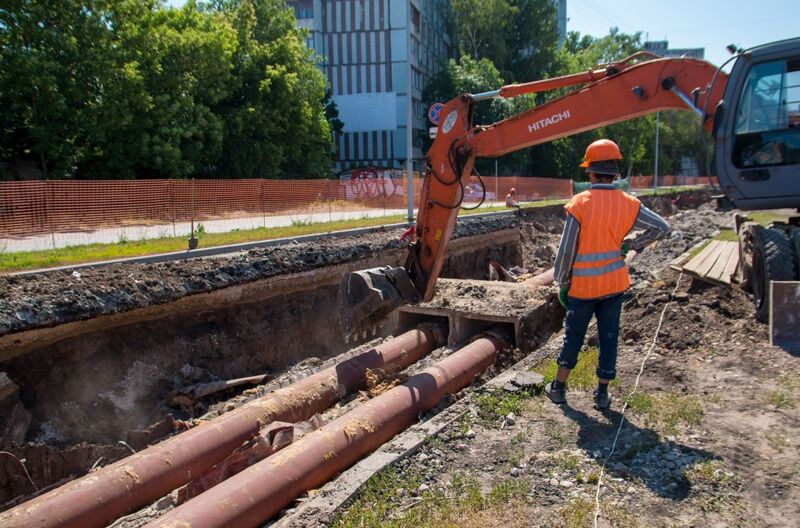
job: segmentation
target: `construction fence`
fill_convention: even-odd
[[[407,210],[406,178],[400,170],[354,172],[337,180],[121,180],[105,181],[57,180],[0,182],[0,251],[25,251],[94,243],[112,243],[130,240],[187,235],[200,224],[204,232],[221,232],[404,214]],[[476,177],[464,182],[464,202],[476,203],[482,199],[486,205],[502,204],[511,187],[516,189],[518,202],[557,198],[569,198],[573,192],[571,180],[514,176],[510,177],[482,177],[482,183]],[[659,177],[659,185],[685,185],[708,184],[708,178]],[[653,187],[653,177],[632,177],[630,185],[633,189]],[[413,178],[414,206],[418,206],[422,180]]]

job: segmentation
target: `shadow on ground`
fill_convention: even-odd
[[[687,446],[679,443],[662,440],[655,431],[634,425],[629,420],[625,420],[614,454],[607,464],[604,472],[615,477],[639,481],[657,496],[675,501],[681,501],[687,498],[691,490],[691,484],[685,475],[683,468],[677,467],[681,460],[699,461],[720,459],[720,457],[708,451]],[[613,410],[606,411],[601,415],[591,416],[582,411],[563,404],[560,409],[566,417],[572,420],[579,426],[577,443],[577,447],[592,455],[601,464],[612,444],[620,422],[624,418],[620,412]],[[646,456],[654,452],[653,460],[645,463],[632,463],[640,456]],[[607,420],[599,420],[599,416],[603,416]],[[629,444],[627,448],[622,447]]]

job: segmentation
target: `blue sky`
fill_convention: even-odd
[[[718,65],[730,56],[724,47],[733,42],[744,48],[777,40],[800,36],[800,0],[571,0],[567,0],[568,30],[596,36],[606,35],[611,27],[616,26],[624,33],[633,33],[640,31],[651,40],[669,40],[670,47],[677,48],[705,47],[706,59]],[[186,0],[168,0],[168,5],[182,5]]]
[[[640,31],[651,40],[668,40],[671,48],[705,48],[705,58],[718,66],[730,56],[725,47],[732,42],[744,48],[777,40],[800,36],[800,0],[661,0],[657,1],[639,0],[567,0],[567,30],[595,36],[604,36],[613,25],[625,33],[634,33]]]

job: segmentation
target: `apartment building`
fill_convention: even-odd
[[[426,83],[455,52],[453,41],[448,25],[450,8],[448,0],[287,0],[287,4],[294,8],[299,26],[308,29],[307,45],[315,50],[320,60],[319,66],[328,78],[344,129],[335,144],[337,168],[345,168],[372,165],[386,167],[403,168],[407,154],[408,137],[411,137],[414,159],[421,159],[424,155],[420,146],[429,126],[425,118],[427,108],[422,108],[421,93]]]

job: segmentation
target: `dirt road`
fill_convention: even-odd
[[[555,406],[540,394],[498,392],[474,395],[470,413],[432,440],[414,457],[372,479],[348,510],[333,522],[320,521],[320,525],[346,526],[575,527],[593,526],[598,476],[622,417],[623,400],[629,402],[615,454],[609,459],[601,485],[599,526],[797,526],[800,521],[800,453],[800,359],[768,345],[767,327],[754,321],[750,300],[738,289],[725,289],[682,277],[674,297],[670,297],[679,275],[663,268],[697,239],[728,223],[729,217],[705,206],[696,212],[680,213],[672,218],[673,237],[644,252],[633,267],[638,282],[626,298],[620,339],[619,380],[611,389],[614,400],[611,412],[603,414],[592,408],[591,391],[595,383],[592,351],[586,352],[573,377],[566,406]],[[646,365],[638,394],[628,397],[665,305],[665,321],[653,355]],[[536,370],[552,375],[561,340],[558,336],[537,353]]]

